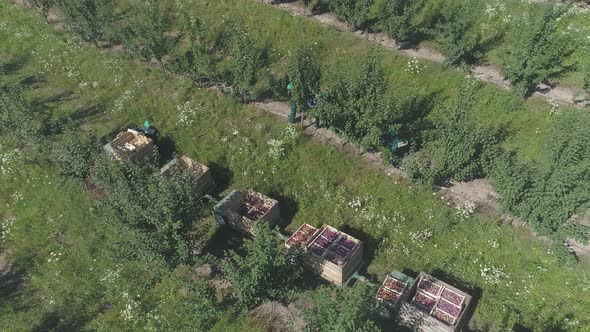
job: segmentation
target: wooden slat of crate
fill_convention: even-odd
[[[119,160],[124,159],[132,162],[139,163],[143,162],[145,158],[150,156],[153,154],[155,147],[152,140],[146,137],[138,137],[139,134],[129,130],[128,131],[119,133],[115,139],[111,142],[112,152],[113,156]],[[131,151],[127,154],[121,153],[117,150],[123,147],[127,143],[134,145],[136,149],[135,151]],[[141,141],[140,144],[131,143],[135,141]]]
[[[211,191],[215,188],[215,184],[212,177],[210,170],[208,167],[184,155],[178,159],[179,166],[184,170],[194,173],[195,183],[200,193],[207,193]]]
[[[278,203],[276,200],[272,200],[272,206],[262,218],[262,219],[266,220],[271,227],[274,227],[278,222],[280,218],[280,212],[279,208]]]
[[[230,226],[235,229],[247,235],[252,236],[253,234],[253,226],[254,226],[253,222],[249,219],[232,210],[228,210],[227,217],[227,221]]]
[[[112,141],[112,146],[115,147],[120,147],[127,143],[131,142],[135,137],[135,135],[129,132],[123,132],[119,134],[118,134],[116,138]]]

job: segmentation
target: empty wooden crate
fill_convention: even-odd
[[[211,174],[210,169],[206,166],[184,155],[182,157],[173,159],[161,168],[160,173],[164,176],[171,176],[174,167],[178,167],[184,173],[190,176],[190,177],[194,182],[200,193],[207,193],[215,189],[215,184]]]
[[[141,132],[129,128],[127,131],[119,133],[113,141],[105,145],[104,149],[114,160],[127,161],[140,164],[144,162],[148,157],[152,156],[155,150],[155,146],[153,140],[147,137]]]

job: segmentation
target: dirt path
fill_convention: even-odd
[[[415,48],[407,49],[399,49],[398,45],[396,41],[381,33],[366,33],[356,30],[355,34],[369,41],[410,57],[441,63],[445,61],[444,55],[437,50],[427,46],[419,45]],[[535,88],[534,97],[539,97],[548,99],[556,102],[560,104],[571,105],[582,108],[590,105],[590,101],[586,100],[587,94],[582,91],[577,90],[561,85],[552,87],[541,84]],[[314,15],[308,10],[296,3],[279,3],[271,6],[282,10],[287,11],[296,16],[305,16],[316,20],[326,25],[331,26],[340,31],[351,31],[346,23],[339,21],[332,13],[323,13]],[[496,85],[506,90],[510,90],[511,86],[510,82],[506,80],[500,69],[492,65],[480,65],[474,67],[471,72],[482,81]]]

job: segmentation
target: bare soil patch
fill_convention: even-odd
[[[298,317],[298,312],[294,304],[285,305],[279,302],[273,301],[264,303],[253,310],[252,315],[257,318],[265,322],[269,331],[278,332],[303,331],[305,324],[303,320]]]

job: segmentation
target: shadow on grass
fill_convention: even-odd
[[[271,192],[269,196],[270,197],[277,200],[279,203],[280,215],[280,219],[277,224],[278,228],[282,231],[291,224],[295,215],[298,211],[298,204],[296,200],[291,197],[287,196],[283,196],[281,192]]]
[[[19,83],[21,86],[25,86],[29,88],[34,88],[32,89],[40,88],[44,83],[45,85],[46,81],[42,76],[35,74],[26,77],[22,79]]]
[[[68,320],[62,318],[56,313],[47,313],[43,319],[32,331],[36,332],[49,331],[61,331],[66,332],[73,331],[80,331],[85,324],[87,324],[85,320],[76,321]]]
[[[212,161],[208,166],[216,186],[212,194],[217,197],[229,186],[233,177],[233,173],[230,169]]]
[[[0,308],[4,307],[8,305],[13,302],[12,299],[17,296],[21,285],[23,281],[24,274],[20,270],[13,266],[0,274]]]
[[[12,59],[12,61],[9,61],[5,63],[0,64],[0,73],[7,74],[5,75],[10,75],[15,73],[24,67],[27,62],[29,58],[28,54],[27,56],[24,56]]]
[[[174,140],[171,136],[166,135],[156,140],[156,144],[160,158],[160,164],[163,164],[173,158],[176,151],[176,144]]]
[[[245,256],[247,253],[244,247],[244,235],[227,226],[222,226],[213,234],[205,244],[203,250],[203,254],[209,254],[218,258],[221,259],[225,258],[226,251],[233,250],[241,256]]]
[[[77,122],[81,122],[81,120],[85,120],[89,118],[91,118],[103,113],[105,109],[104,105],[96,104],[97,105],[93,105],[77,110],[69,115],[68,118],[73,121]]]

